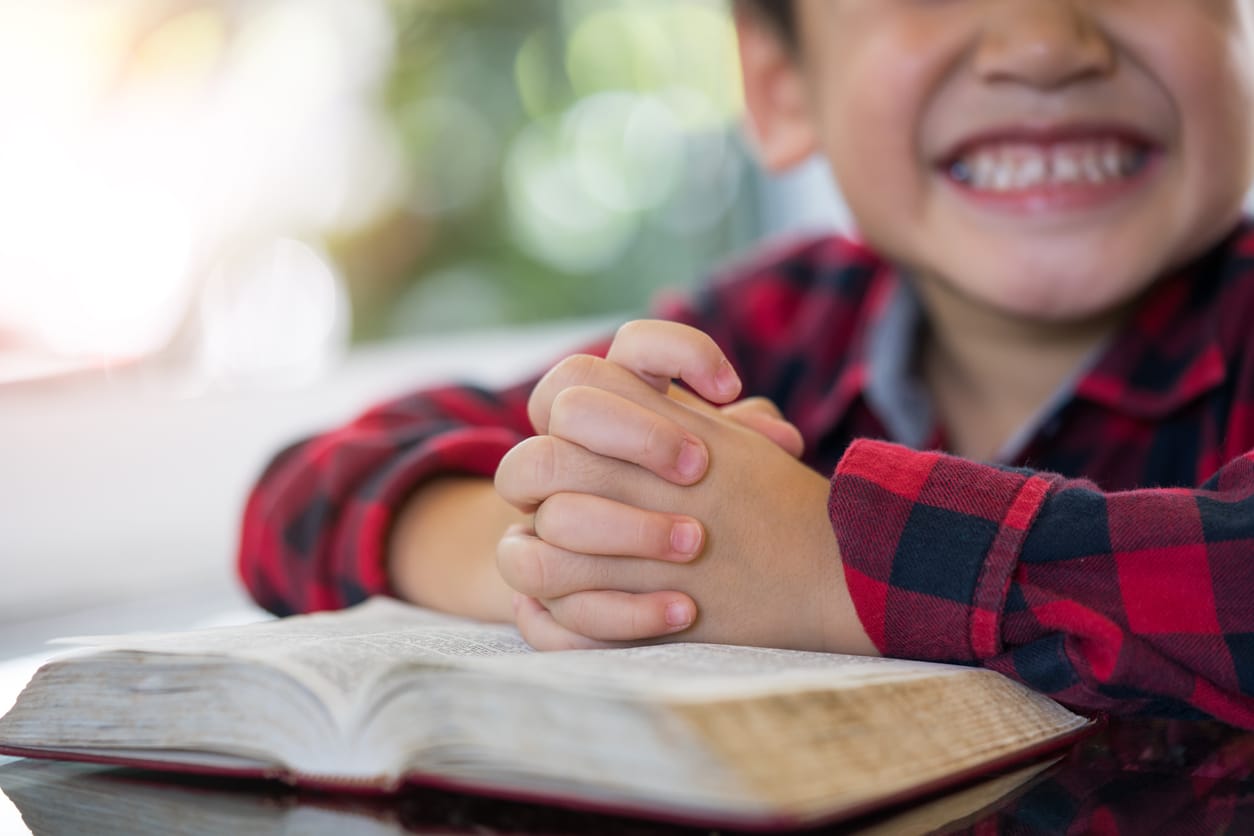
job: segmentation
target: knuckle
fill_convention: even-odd
[[[583,448],[572,444],[567,450],[560,464],[561,470],[561,482],[554,481],[554,495],[560,491],[603,496],[612,496],[616,484],[615,467],[609,459],[589,452]]]
[[[564,384],[562,388],[583,384],[594,378],[604,361],[598,357],[586,354],[576,354],[565,358],[556,365],[551,373],[556,381]]]
[[[513,502],[519,499],[518,481],[521,462],[526,458],[527,452],[523,442],[510,449],[500,461],[494,475],[494,484],[496,491],[507,500]]]
[[[634,528],[634,550],[643,557],[660,557],[669,552],[669,536],[665,536],[659,533],[659,527],[657,519],[654,515],[641,513],[636,518]]]
[[[628,609],[627,625],[630,632],[630,637],[634,639],[646,637],[651,633],[651,621],[649,614],[641,605],[641,600],[632,600]]]
[[[496,553],[498,570],[506,583],[514,590],[529,595],[534,595],[535,585],[533,563],[526,541],[515,538],[504,538],[498,543]]]
[[[547,417],[549,406],[549,395],[550,387],[548,383],[553,372],[549,371],[536,385],[532,390],[527,401],[527,413],[529,421],[536,432],[544,432],[547,428]]]
[[[730,416],[747,419],[756,418],[780,418],[781,414],[775,404],[768,399],[760,396],[756,396],[741,400],[724,408],[724,413]]]
[[[770,400],[761,396],[753,396],[742,401],[744,408],[769,415],[773,417],[779,417],[781,414],[777,406]]]
[[[523,558],[520,568],[521,581],[527,585],[527,589],[521,590],[537,598],[547,598],[559,596],[566,592],[560,582],[561,568],[561,558],[547,544],[537,539]]]
[[[534,504],[537,497],[547,496],[558,475],[559,461],[559,446],[556,440],[549,436],[533,436],[514,446],[500,462],[494,476],[494,484],[499,494],[508,501],[518,506]]]
[[[641,453],[643,461],[651,463],[662,463],[669,459],[675,445],[674,434],[671,424],[660,416],[655,415],[650,418],[644,434]]]
[[[596,638],[599,634],[598,616],[599,612],[591,595],[573,595],[566,598],[569,622],[568,627],[577,633]]]
[[[528,415],[534,427],[539,431],[544,431],[553,402],[560,393],[570,386],[582,384],[594,378],[603,362],[601,358],[585,354],[575,354],[567,357],[557,363],[545,374],[531,391],[527,404]]]
[[[536,536],[527,541],[527,546],[512,558],[513,566],[511,570],[516,582],[515,588],[537,598],[550,598],[569,594],[578,582],[579,568],[571,562],[579,560],[564,551],[542,532],[541,525],[538,521],[536,525]]]
[[[494,488],[500,493],[508,497],[506,493],[510,481],[511,473],[513,451],[512,449],[503,456],[496,469],[493,475]]]
[[[642,332],[647,332],[650,324],[650,320],[638,320],[627,321],[617,329],[613,343],[617,344],[622,343],[630,343],[642,334]]]
[[[529,468],[532,484],[538,489],[542,490],[555,482],[558,470],[558,445],[553,437],[545,435],[533,437],[522,443],[526,448],[525,453]]]
[[[577,421],[588,412],[590,402],[594,396],[595,390],[591,387],[583,385],[575,385],[564,388],[554,396],[550,409],[549,426],[549,432],[559,435],[570,428]]]
[[[531,586],[530,594],[534,597],[547,597],[555,593],[550,589],[552,574],[552,568],[547,555],[543,549],[535,548],[528,554],[528,558],[524,567],[524,574]]]
[[[547,542],[556,543],[561,541],[567,517],[564,506],[565,504],[560,494],[555,494],[544,501],[537,509],[534,516],[533,527],[538,537]]]

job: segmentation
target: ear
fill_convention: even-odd
[[[796,46],[788,44],[775,25],[742,4],[736,4],[735,16],[749,133],[757,149],[761,164],[773,171],[779,171],[806,160],[820,147],[807,93],[807,85]]]

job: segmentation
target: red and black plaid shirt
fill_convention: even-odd
[[[1246,222],[1210,253],[1154,287],[1127,324],[1001,466],[896,445],[872,404],[867,347],[902,279],[872,252],[833,237],[790,245],[724,274],[693,299],[664,305],[661,313],[712,334],[741,374],[746,393],[772,399],[805,436],[807,464],[833,476],[829,507],[851,592],[866,631],[886,655],[986,665],[1081,710],[1183,716],[1211,715],[1237,725],[1254,726],[1254,230]],[[386,539],[397,508],[424,479],[450,472],[491,475],[505,451],[532,432],[524,408],[531,381],[503,392],[458,386],[424,391],[383,404],[344,427],[288,448],[270,464],[246,507],[240,561],[242,576],[259,603],[278,613],[341,607],[389,590],[383,562]]]

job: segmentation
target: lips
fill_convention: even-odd
[[[984,135],[965,142],[943,160],[941,168],[951,180],[968,190],[993,195],[1011,195],[1018,192],[1081,190],[1105,187],[1136,179],[1146,168],[1157,149],[1152,141],[1124,130],[1073,130],[1067,131],[1005,132]]]

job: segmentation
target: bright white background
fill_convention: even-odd
[[[463,378],[500,384],[519,378],[610,326],[604,321],[472,334],[358,350],[316,382],[297,387],[215,393],[180,399],[145,378],[85,379],[78,385],[31,385],[0,389],[0,544],[3,581],[0,585],[0,659],[56,632],[56,617],[86,609],[178,595],[195,599],[229,600],[235,587],[233,560],[239,517],[249,487],[272,453],[299,436],[345,421],[377,400],[425,384]]]

